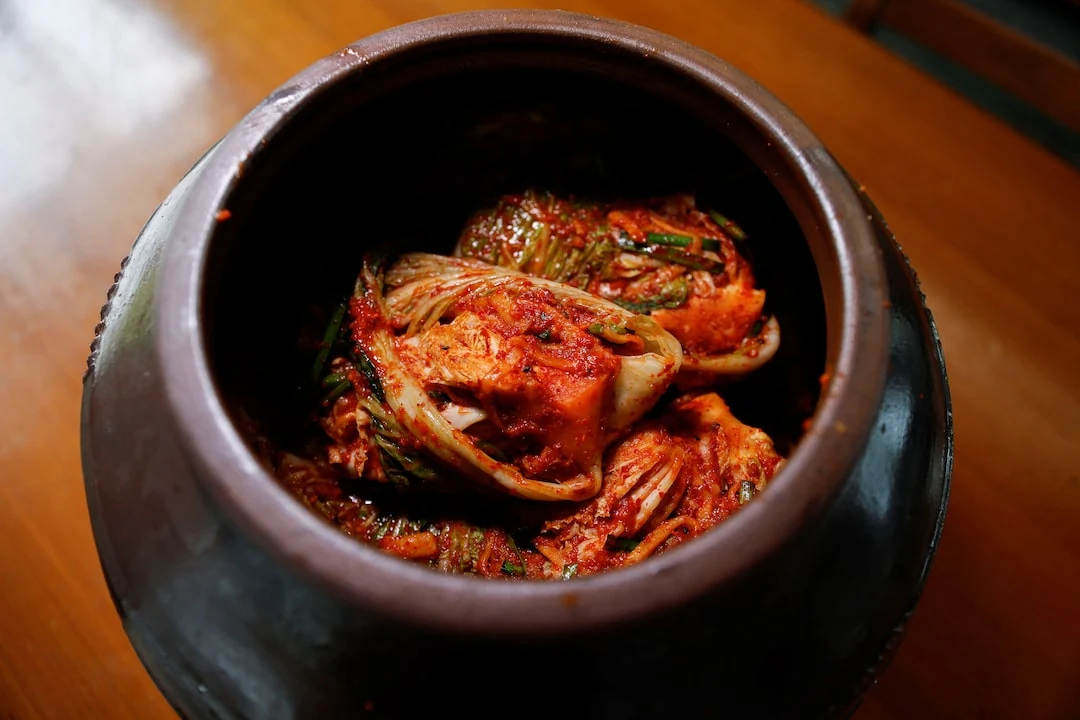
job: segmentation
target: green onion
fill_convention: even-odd
[[[373,395],[381,402],[385,402],[385,397],[379,376],[372,362],[362,350],[355,348],[355,358],[357,366],[367,382]]]
[[[588,332],[601,339],[615,345],[623,345],[633,341],[632,336],[637,335],[634,331],[622,325],[614,324],[593,323],[586,328]]]
[[[344,379],[330,390],[323,398],[323,404],[327,404],[334,401],[344,393],[351,387],[351,383],[348,379]]]
[[[323,388],[329,388],[334,387],[347,379],[346,374],[338,372],[339,373],[332,373],[325,376],[320,383]]]
[[[718,238],[706,237],[702,239],[702,251],[711,251],[718,252],[720,248],[721,242]]]
[[[628,538],[610,537],[607,542],[609,550],[617,552],[631,552],[637,547],[640,541]]]
[[[748,337],[754,337],[758,336],[761,332],[763,328],[763,321],[759,318],[754,324],[751,329]]]
[[[431,480],[436,478],[437,474],[416,455],[407,452],[384,436],[377,434],[373,437],[376,443],[386,456],[393,460],[403,471],[409,475],[422,480]]]
[[[523,565],[516,565],[507,560],[502,563],[501,570],[502,572],[509,575],[525,576],[525,573]]]
[[[594,335],[602,336],[607,333],[612,333],[618,335],[624,335],[629,332],[626,327],[618,325],[607,325],[600,323],[592,323],[587,328],[588,332]]]
[[[622,237],[617,240],[618,247],[626,251],[644,255],[675,264],[683,265],[692,269],[708,271],[713,274],[718,274],[724,272],[724,263],[698,255],[686,252],[676,248],[657,245],[646,246],[638,244],[628,237]]]
[[[659,295],[647,298],[637,302],[614,298],[613,302],[628,310],[641,314],[645,314],[658,309],[673,309],[679,307],[685,303],[689,297],[689,286],[685,277],[679,277],[663,286]]]
[[[515,566],[511,564],[511,567],[514,567],[520,570],[520,575],[523,577],[527,577],[526,566],[526,562],[523,555],[512,536],[508,535],[507,540],[509,546],[516,554],[520,562],[520,566]],[[503,565],[504,572],[509,561],[505,561]]]
[[[318,382],[321,377],[330,352],[338,337],[345,314],[347,306],[346,302],[342,302],[337,308],[324,332],[321,345],[313,366],[311,376],[312,382]]]
[[[553,337],[552,330],[549,328],[544,330],[537,334],[537,338],[543,342],[549,342]]]
[[[709,210],[708,213],[713,220],[724,230],[737,240],[744,241],[748,239],[747,234],[735,223],[714,210]]]
[[[647,241],[653,244],[676,247],[687,247],[692,243],[692,238],[684,235],[661,233],[649,233],[645,236]]]
[[[578,567],[577,563],[572,563],[564,566],[562,572],[562,578],[566,580],[570,579],[576,576]]]
[[[401,486],[407,486],[410,484],[411,480],[409,476],[397,466],[392,464],[385,464],[383,468],[389,481],[394,485]]]

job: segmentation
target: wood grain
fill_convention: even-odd
[[[801,115],[879,203],[920,275],[943,338],[955,404],[957,443],[953,493],[943,544],[921,604],[895,662],[858,713],[860,720],[915,717],[1080,718],[1080,365],[1080,304],[1072,287],[1080,267],[1080,174],[855,32],[805,4],[788,0],[566,0],[558,6],[651,26],[709,49],[750,73]],[[84,503],[78,444],[80,379],[97,314],[117,266],[152,209],[196,158],[262,97],[310,62],[366,34],[424,16],[506,3],[394,0],[8,0],[0,5],[0,333],[4,343],[0,393],[0,718],[163,718],[172,716],[124,637],[98,567]]]
[[[1038,42],[960,0],[858,0],[850,4],[845,12],[845,20],[865,32],[879,26],[891,28],[981,76],[1056,119],[1075,132],[1080,132],[1080,63]]]

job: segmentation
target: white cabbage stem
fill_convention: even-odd
[[[738,348],[732,352],[718,355],[685,355],[682,370],[685,375],[691,376],[699,374],[735,379],[750,373],[759,368],[772,359],[780,346],[780,327],[775,317],[770,317],[763,327],[759,336],[761,344]]]

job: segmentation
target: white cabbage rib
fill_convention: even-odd
[[[562,302],[578,304],[622,323],[642,340],[645,352],[637,356],[620,356],[620,367],[614,382],[614,409],[607,419],[604,446],[656,404],[678,373],[683,360],[681,344],[650,317],[638,315],[609,302],[566,285],[472,260],[424,253],[410,253],[401,256],[387,271],[383,282],[368,273],[361,285],[378,294],[375,300],[390,322],[377,325],[363,343],[381,378],[386,401],[399,423],[432,455],[487,485],[524,499],[545,501],[582,500],[595,496],[600,490],[602,478],[602,449],[582,474],[561,483],[527,477],[514,465],[498,461],[479,448],[475,441],[462,431],[462,424],[444,416],[428,395],[420,379],[409,372],[398,353],[395,333],[389,327],[404,327],[405,340],[435,326],[453,304],[475,293],[488,292],[498,287],[529,286],[550,290]]]
[[[712,375],[719,379],[723,378],[736,379],[750,373],[766,364],[776,354],[780,344],[780,328],[775,316],[770,316],[762,328],[759,336],[761,344],[742,347],[730,352],[716,355],[685,354],[682,370],[686,375],[703,374]]]

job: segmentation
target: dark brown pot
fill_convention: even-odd
[[[437,17],[374,35],[319,62],[267,97],[192,169],[148,222],[104,307],[86,378],[82,417],[83,461],[89,507],[104,572],[133,645],[167,698],[187,717],[413,717],[426,710],[598,717],[662,717],[682,711],[730,716],[809,717],[849,713],[890,656],[923,585],[942,526],[952,457],[951,418],[941,348],[913,274],[881,219],[817,139],[773,96],[724,62],[677,40],[630,25],[560,12],[511,11]],[[376,238],[446,252],[469,209],[526,184],[586,194],[647,194],[687,190],[733,214],[753,237],[752,254],[784,331],[783,349],[770,366],[730,394],[736,412],[792,447],[788,463],[765,493],[726,523],[692,542],[629,569],[563,583],[497,582],[431,572],[352,541],[297,504],[259,464],[231,414],[238,406],[287,439],[289,383],[296,377],[290,345],[306,303],[331,301],[348,291],[362,251]]]

